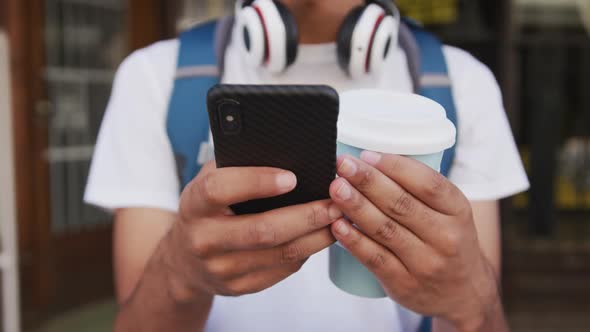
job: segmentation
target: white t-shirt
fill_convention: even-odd
[[[172,90],[179,47],[178,39],[157,43],[134,53],[125,60],[117,73],[111,98],[102,125],[89,177],[85,200],[89,203],[109,209],[136,207],[146,207],[177,211],[179,199],[179,185],[173,152],[166,131],[167,109]],[[328,252],[324,251],[311,258],[299,272],[275,286],[257,294],[236,298],[216,297],[207,326],[207,331],[369,331],[377,332],[416,331],[420,317],[409,313],[389,299],[363,299],[343,293],[331,283],[328,276]],[[459,136],[455,159],[450,178],[470,200],[497,200],[527,189],[528,181],[522,166],[504,110],[500,90],[490,70],[466,52],[446,45],[444,51],[447,59],[459,121]],[[375,87],[411,93],[411,81],[404,52],[398,49],[390,58],[381,74],[362,80],[351,80],[342,72],[337,63],[335,44],[301,45],[296,63],[281,75],[277,76],[248,66],[240,48],[232,42],[227,50],[225,74],[222,81],[226,83],[259,84],[327,84],[341,92],[350,89]]]

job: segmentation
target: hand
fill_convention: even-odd
[[[299,270],[308,257],[332,245],[335,241],[328,226],[334,221],[342,217],[342,213],[328,200],[284,208],[255,215],[234,216],[228,206],[240,202],[285,194],[296,187],[296,176],[290,172],[268,168],[228,168],[216,169],[212,162],[187,186],[181,196],[179,219],[171,230],[168,243],[172,248],[169,262],[171,291],[176,300],[188,302],[201,295],[214,295],[237,296],[261,291],[277,283]]]
[[[445,319],[461,331],[479,330],[485,322],[487,314],[500,303],[494,272],[480,249],[470,204],[461,191],[441,175],[420,162],[405,157],[364,152],[359,160],[349,156],[338,158],[338,172],[341,177],[333,182],[330,191],[333,200],[358,228],[352,227],[345,219],[332,224],[333,234],[346,248],[375,274],[391,298],[406,307],[420,313]]]

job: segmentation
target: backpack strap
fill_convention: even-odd
[[[399,30],[399,45],[404,52],[406,56],[408,67],[414,93],[418,93],[420,89],[420,58],[420,50],[412,31],[406,23],[402,20]]]
[[[428,317],[424,318],[419,328],[418,332],[431,332],[432,330],[432,318]]]
[[[209,88],[220,82],[221,73],[220,69],[223,65],[223,55],[228,42],[229,29],[227,18],[223,20],[204,23],[182,33],[179,38],[180,45],[174,86],[168,110],[166,129],[174,153],[181,191],[200,170],[202,164],[208,160],[209,149],[209,123],[206,102],[207,95]]]
[[[416,22],[405,18],[400,28],[400,45],[406,53],[409,67],[416,93],[433,100],[442,105],[446,111],[447,118],[458,128],[458,119],[452,90],[452,86],[445,57],[443,51],[443,45],[438,38],[428,32]],[[441,173],[446,176],[450,174],[451,167],[455,157],[456,145],[445,151],[441,165]]]

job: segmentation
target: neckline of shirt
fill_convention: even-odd
[[[300,44],[298,50],[297,59],[296,57],[295,63],[300,64],[316,64],[335,63],[337,60],[337,44],[334,42],[328,42],[330,43],[310,44]]]

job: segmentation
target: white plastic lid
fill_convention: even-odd
[[[367,150],[379,152],[406,155],[423,155],[441,152],[453,146],[456,140],[456,129],[452,122],[447,119],[445,110],[441,105],[430,99],[418,95],[397,93],[385,90],[361,89],[363,90],[353,90],[340,94],[340,112],[338,124],[338,141],[344,144]]]

